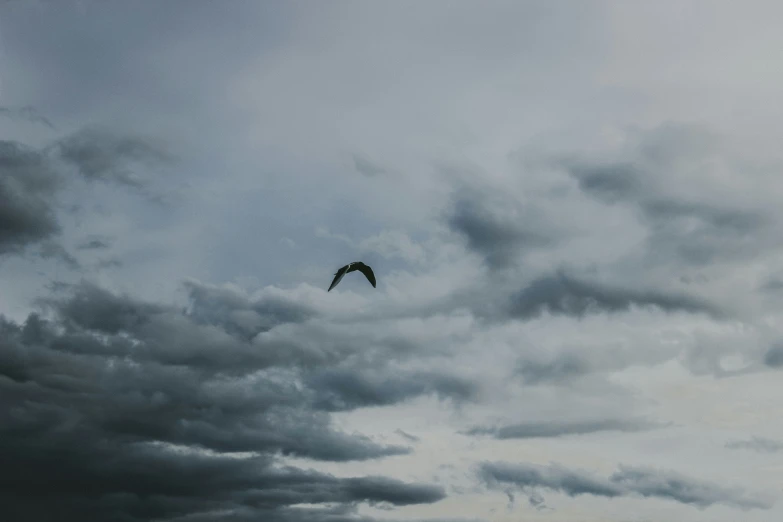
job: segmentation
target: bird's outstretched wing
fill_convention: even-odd
[[[350,264],[345,266],[344,266],[338,270],[335,274],[335,276],[328,290],[326,291],[330,291],[337,285],[347,272],[347,271],[350,266]]]
[[[376,286],[376,280],[373,272],[371,268],[367,265],[361,262],[357,262],[352,265],[352,270],[357,270],[364,274],[364,275],[375,289]]]

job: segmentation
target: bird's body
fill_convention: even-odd
[[[335,276],[328,290],[329,291],[335,287],[348,272],[358,271],[362,272],[374,288],[376,287],[376,280],[372,269],[367,265],[362,262],[353,262],[340,268],[335,274]]]

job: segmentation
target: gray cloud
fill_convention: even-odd
[[[88,282],[69,287],[69,292],[62,296],[39,299],[39,303],[56,315],[62,325],[72,333],[90,332],[110,336],[111,350],[117,355],[126,356],[156,364],[189,366],[190,370],[211,374],[233,374],[244,375],[255,370],[270,369],[277,366],[311,368],[338,363],[345,353],[322,350],[313,350],[309,347],[283,341],[271,342],[255,340],[243,329],[244,323],[231,314],[232,306],[257,306],[232,293],[196,283],[185,284],[193,297],[190,308],[185,310],[135,299],[127,295],[116,295]],[[299,316],[290,314],[291,303],[284,303],[277,311],[274,300],[262,301],[266,331],[293,319],[300,320]],[[77,344],[72,349],[105,353],[105,347],[95,343]]]
[[[0,115],[15,120],[21,120],[35,123],[39,123],[55,131],[55,127],[51,122],[51,121],[39,113],[35,107],[28,105],[20,108],[0,107]]]
[[[52,145],[39,149],[14,141],[0,140],[0,254],[19,253],[27,246],[53,238],[62,231],[58,218],[58,195],[72,178],[62,168],[61,160],[76,167],[78,174],[90,181],[101,179],[142,188],[142,184],[127,165],[137,162],[157,164],[170,161],[172,157],[143,137],[127,136],[106,130],[85,129],[59,139]],[[43,246],[44,257],[60,259],[75,267],[76,259],[69,255],[63,255],[63,251],[55,252],[56,247]]]
[[[556,243],[562,233],[553,231],[550,226],[543,221],[536,209],[525,207],[509,199],[498,196],[493,198],[475,191],[459,190],[445,221],[451,229],[465,238],[468,248],[482,256],[490,269],[500,269],[511,265],[517,258],[525,252],[550,246]]]
[[[628,159],[612,160],[587,160],[570,158],[561,161],[561,165],[577,180],[581,190],[606,204],[626,204],[634,207],[651,232],[647,240],[648,257],[665,261],[673,257],[688,264],[701,265],[722,261],[741,259],[758,250],[771,241],[770,215],[755,208],[736,207],[731,201],[723,205],[706,200],[703,194],[693,191],[673,191],[670,187],[693,173],[704,169],[704,163],[721,150],[717,138],[700,128],[682,125],[666,125],[636,135],[630,150],[617,154]],[[741,168],[732,163],[731,168]]]
[[[313,309],[281,297],[267,296],[252,300],[236,291],[187,281],[184,286],[188,292],[190,300],[189,315],[197,322],[221,327],[230,333],[250,340],[261,332],[268,331],[272,326],[285,323],[299,323],[317,315]]]
[[[123,266],[123,262],[119,259],[115,258],[105,259],[101,260],[96,263],[96,267],[101,268],[115,268]]]
[[[72,328],[80,328],[108,334],[117,334],[121,332],[133,332],[149,321],[155,316],[165,311],[165,307],[153,305],[136,300],[128,296],[117,296],[93,284],[85,282],[74,289],[73,293],[65,300],[51,303],[56,305],[60,317]]]
[[[96,440],[85,439],[91,444],[80,444],[78,440],[57,440],[45,445],[43,439],[33,436],[31,441],[14,440],[5,450],[16,449],[17,453],[4,452],[5,462],[20,466],[14,477],[2,476],[4,512],[16,520],[42,520],[56,514],[58,520],[83,520],[85,516],[94,516],[102,520],[152,520],[205,512],[246,508],[260,518],[275,517],[282,508],[303,503],[387,503],[393,505],[405,505],[434,502],[445,497],[442,488],[422,484],[408,484],[382,477],[337,478],[330,475],[288,467],[277,467],[266,457],[244,458],[179,453],[169,449],[146,445],[108,445]],[[36,451],[60,454],[56,466],[48,465],[46,457],[34,460],[29,457]],[[74,430],[72,436],[84,434]]]
[[[368,159],[362,156],[356,154],[352,154],[352,158],[355,169],[361,174],[368,177],[373,177],[381,174],[385,174],[386,172],[383,168],[377,165]]]
[[[776,278],[772,278],[767,281],[761,286],[761,290],[774,293],[783,290],[783,280],[778,279]]]
[[[774,345],[768,349],[764,356],[764,363],[768,366],[774,368],[778,368],[783,367],[783,343],[779,343]]]
[[[422,439],[416,436],[406,432],[400,429],[396,429],[395,432],[396,433],[401,436],[407,440],[411,442],[418,442]]]
[[[468,2],[417,3],[415,16],[401,3],[319,4],[306,10],[289,3],[163,3],[79,2],[79,7],[40,0],[2,10],[2,97],[6,104],[33,103],[68,131],[90,122],[153,128],[186,162],[159,177],[159,158],[140,161],[130,153],[106,161],[111,142],[85,147],[72,139],[67,160],[56,146],[45,150],[59,179],[78,181],[45,199],[62,231],[20,245],[59,243],[98,279],[109,277],[113,288],[133,289],[132,296],[91,294],[76,284],[35,329],[20,319],[48,278],[62,279],[60,267],[1,257],[0,307],[25,331],[26,344],[0,357],[12,378],[0,377],[0,443],[28,435],[43,442],[13,462],[19,470],[40,470],[39,479],[75,468],[72,491],[44,496],[46,484],[17,491],[7,469],[0,490],[0,519],[47,521],[69,513],[76,520],[335,522],[372,520],[326,478],[280,481],[280,454],[337,460],[398,451],[379,439],[351,435],[354,429],[386,432],[399,446],[414,445],[388,431],[414,425],[397,417],[420,416],[421,450],[437,447],[426,459],[415,455],[356,465],[373,473],[428,477],[438,465],[453,460],[451,471],[438,471],[449,491],[469,495],[419,512],[485,514],[485,495],[474,496],[460,466],[474,458],[523,444],[447,436],[448,424],[472,425],[513,409],[517,420],[539,419],[543,411],[563,410],[555,419],[602,419],[654,406],[663,417],[684,418],[702,413],[706,391],[714,404],[713,421],[742,408],[743,395],[764,397],[774,373],[696,383],[679,365],[714,373],[748,363],[753,372],[776,334],[777,295],[755,293],[754,283],[779,272],[779,227],[769,224],[778,214],[780,110],[775,101],[782,78],[768,65],[781,39],[773,7],[751,10],[727,1],[679,11],[675,24],[660,5],[506,2],[492,6]],[[660,313],[654,304],[613,304],[578,295],[587,312],[631,309],[629,314],[567,315],[571,305],[550,320],[518,324],[509,318],[507,296],[559,266],[574,267],[570,278],[594,286],[663,294],[680,291],[737,309],[735,320],[716,323],[708,317]],[[754,469],[753,458],[721,462],[722,445],[692,449],[714,433],[714,422],[684,426],[680,437],[602,432],[533,445],[574,455],[606,449],[628,456],[651,447],[695,477],[706,458],[715,477],[744,476],[761,487],[775,480],[774,469]],[[231,475],[215,471],[200,488],[171,477],[163,457],[146,460],[148,488],[116,486],[105,496],[94,484],[106,466],[119,461],[116,475],[134,477],[122,452],[131,444],[146,451],[175,453],[174,469],[201,450],[260,453],[253,474],[283,485],[222,487]],[[621,151],[577,161],[582,168],[632,170],[627,188],[593,177],[585,188],[573,177],[509,165],[509,149],[598,151],[619,142]],[[726,129],[772,167],[757,178],[745,163],[725,164],[731,151],[674,131],[654,139],[624,131],[629,124],[687,117]],[[346,249],[383,257],[377,292],[359,285],[326,295],[321,286],[346,255]],[[477,163],[477,169],[461,178],[490,194],[466,192],[460,230],[433,213],[447,206],[454,178],[432,170],[432,162]],[[603,499],[581,497],[570,506],[584,518],[644,519],[659,501],[622,498],[607,510]],[[212,288],[187,292],[188,308],[158,304],[171,298],[182,274],[252,286],[281,285],[252,294]],[[153,208],[113,186],[189,185],[175,205]],[[37,153],[40,140],[59,134],[18,117],[0,122]],[[486,392],[454,418],[451,401],[460,403],[460,375],[470,375]],[[116,251],[78,249],[94,233],[118,238]],[[663,506],[672,519],[700,518],[691,507]],[[316,225],[352,241],[311,241]],[[101,259],[122,256],[123,270],[99,271]],[[339,505],[296,506],[290,502],[333,498]],[[59,199],[82,206],[79,214],[60,214]],[[73,463],[67,433],[86,447]],[[351,466],[317,463],[341,478]],[[71,303],[80,292],[109,310],[104,314],[89,302]],[[716,509],[711,520],[732,521],[732,509]],[[543,497],[525,491],[531,505],[544,506]],[[565,239],[550,226],[574,227]],[[364,153],[365,164],[337,151]],[[296,253],[278,242],[282,236],[297,244]],[[157,440],[191,447],[186,450],[150,443]]]
[[[737,440],[726,443],[726,448],[733,449],[747,449],[762,453],[774,453],[783,451],[783,441],[760,437],[753,437],[748,440]]]
[[[55,259],[59,260],[73,270],[77,270],[80,268],[80,264],[76,258],[72,255],[60,244],[53,241],[46,241],[40,245],[40,257],[44,259]]]
[[[77,249],[82,250],[103,250],[107,249],[111,247],[111,241],[107,238],[98,237],[94,237],[83,242],[77,246]]]
[[[661,427],[661,424],[637,419],[606,419],[604,420],[582,421],[572,421],[528,422],[498,427],[489,427],[479,426],[472,428],[465,433],[469,435],[491,435],[498,439],[519,439],[557,437],[587,434],[608,431],[631,432],[644,431]]]
[[[580,188],[584,191],[602,199],[609,203],[613,203],[625,200],[635,200],[643,195],[644,189],[637,167],[632,164],[614,164],[594,165],[576,164],[570,166],[570,172],[578,181]]]
[[[545,311],[553,314],[582,317],[590,313],[604,312],[613,313],[627,311],[634,307],[653,307],[668,312],[704,313],[716,317],[724,315],[717,308],[701,300],[690,296],[649,290],[640,290],[615,287],[596,282],[580,280],[566,274],[559,270],[556,274],[538,278],[512,297],[508,311],[512,317],[527,319],[539,316]]]
[[[233,293],[192,282],[187,285],[199,303],[197,314],[114,294],[87,283],[63,286],[64,296],[44,301],[50,319],[32,313],[22,325],[0,317],[0,458],[6,464],[0,472],[4,513],[16,520],[41,520],[56,515],[62,520],[98,519],[140,520],[206,517],[205,513],[230,512],[272,520],[296,516],[298,504],[370,502],[390,506],[436,502],[446,495],[440,486],[410,484],[383,477],[336,478],[323,473],[279,466],[278,455],[334,461],[363,460],[410,453],[410,447],[380,445],[363,435],[342,433],[333,427],[328,411],[336,406],[387,404],[427,392],[469,396],[471,389],[465,382],[442,375],[416,373],[374,382],[365,375],[356,379],[349,370],[302,366],[299,357],[270,356],[269,351],[290,352],[293,348],[229,333],[234,326],[225,312],[243,308],[267,313],[267,328],[302,319],[291,305],[277,301],[253,301]],[[329,508],[311,510],[312,520],[330,520]],[[342,520],[356,520],[348,511]],[[369,389],[352,385],[370,383]]]
[[[587,358],[573,354],[565,354],[550,361],[543,362],[539,361],[525,359],[518,362],[514,370],[514,374],[521,377],[526,385],[534,385],[549,382],[558,383],[586,374],[593,368],[590,362]]]
[[[46,156],[41,152],[14,141],[0,141],[0,209],[0,254],[18,251],[28,244],[41,241],[57,234],[61,230],[55,214],[53,198],[61,182],[49,165]]]
[[[172,162],[174,158],[162,145],[144,137],[123,135],[106,128],[88,127],[58,140],[54,146],[59,157],[67,163],[75,167],[82,176],[89,180],[98,180],[111,181],[135,187],[141,187],[143,183],[130,167],[135,164],[145,167],[151,167]]]
[[[583,471],[573,471],[559,465],[541,466],[529,464],[513,464],[498,462],[483,462],[479,469],[480,478],[490,487],[501,488],[513,485],[523,490],[548,489],[573,497],[581,495],[590,495],[610,498],[630,496],[652,497],[671,500],[703,509],[716,504],[722,504],[743,509],[768,509],[772,507],[771,503],[747,495],[741,490],[687,477],[675,472],[643,467],[632,467],[622,466],[606,479]]]
[[[315,372],[308,377],[308,384],[316,393],[315,406],[330,411],[348,410],[361,407],[390,405],[423,395],[433,393],[442,398],[450,398],[456,401],[464,401],[473,398],[477,391],[476,386],[470,381],[450,375],[434,372],[417,372],[388,369],[384,372],[366,370],[360,371],[353,369],[333,369]]]

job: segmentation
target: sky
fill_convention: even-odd
[[[305,522],[658,522],[764,522],[783,519],[783,173],[780,2],[711,0],[644,2],[576,1],[276,2],[4,0],[0,5],[0,517],[8,521]],[[356,272],[326,293],[336,269],[358,259],[374,268],[377,289]]]

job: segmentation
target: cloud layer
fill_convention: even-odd
[[[747,496],[743,491],[724,487],[707,481],[697,480],[671,471],[643,468],[622,466],[607,478],[603,478],[581,471],[568,469],[558,465],[542,466],[488,462],[481,465],[480,473],[485,482],[491,486],[502,486],[508,484],[521,488],[540,488],[560,492],[572,497],[583,495],[590,495],[610,498],[633,495],[662,498],[704,509],[716,503],[723,503],[744,509],[768,509],[772,506],[769,502]]]
[[[47,304],[54,315],[49,321],[33,313],[22,325],[3,319],[0,358],[0,383],[4,400],[0,450],[4,465],[4,510],[19,520],[32,520],[58,513],[63,521],[95,516],[133,520],[166,519],[215,511],[252,513],[257,516],[285,519],[288,508],[300,504],[372,502],[399,505],[435,502],[445,497],[443,489],[437,485],[411,484],[379,476],[344,478],[279,464],[278,455],[290,455],[330,461],[364,460],[409,453],[409,447],[379,444],[360,434],[345,434],[334,427],[327,412],[369,404],[389,404],[439,389],[461,396],[467,392],[447,378],[435,379],[432,390],[412,377],[355,387],[361,381],[345,369],[342,381],[326,376],[295,348],[235,335],[231,327],[236,325],[218,312],[253,310],[267,315],[267,329],[299,318],[285,313],[285,303],[229,300],[219,292],[189,284],[197,313],[187,313],[109,293],[86,283],[71,289],[70,296]]]
[[[783,189],[780,152],[783,76],[768,66],[783,43],[780,8],[716,0],[705,6],[609,2],[519,2],[319,3],[304,9],[292,3],[245,2],[226,5],[166,2],[0,2],[0,482],[0,520],[42,520],[347,522],[546,519],[552,522],[654,520],[762,522],[783,518],[775,456],[783,436],[779,402],[783,349]],[[357,259],[374,267],[378,288],[349,277],[327,294],[335,269]],[[521,491],[528,505],[513,505]]]

